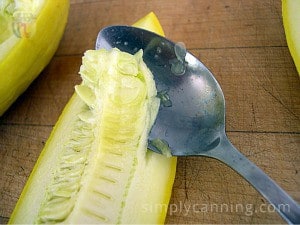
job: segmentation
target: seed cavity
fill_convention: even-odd
[[[120,55],[131,57],[106,68],[108,52],[101,50],[97,51],[89,51],[85,54],[80,71],[83,80],[82,84],[76,86],[75,91],[84,104],[78,110],[77,117],[73,123],[69,125],[71,130],[63,139],[65,144],[61,148],[58,162],[53,172],[53,176],[46,189],[46,193],[35,222],[39,224],[52,224],[76,222],[71,219],[88,217],[88,221],[92,221],[104,223],[121,223],[128,193],[137,168],[139,157],[144,157],[146,150],[147,140],[146,136],[149,129],[151,117],[158,112],[152,110],[158,108],[159,100],[156,101],[156,91],[152,75],[143,62],[141,51],[135,57],[125,53]],[[111,51],[112,61],[119,59],[118,50]],[[116,207],[107,214],[109,207]],[[158,104],[153,107],[152,103]],[[85,200],[91,197],[90,201]]]
[[[78,118],[73,126],[74,128],[68,142],[64,146],[61,153],[59,163],[55,172],[53,179],[47,188],[46,192],[46,196],[41,206],[36,222],[40,224],[43,223],[57,223],[63,221],[71,212],[74,207],[77,195],[81,187],[80,182],[87,163],[87,159],[90,149],[90,145],[93,140],[93,133],[88,131],[88,130],[92,131],[89,126],[85,124],[80,120]]]

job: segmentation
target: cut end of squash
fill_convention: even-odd
[[[300,0],[282,0],[282,9],[283,23],[287,42],[290,52],[296,66],[298,73],[299,77],[300,75]]]

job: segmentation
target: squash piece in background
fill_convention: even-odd
[[[31,83],[40,73],[50,61],[58,47],[60,41],[63,35],[67,21],[69,8],[70,5],[69,0],[13,0],[0,0],[0,117],[11,105],[27,88]]]
[[[286,37],[288,46],[293,59],[297,69],[299,75],[300,77],[300,0],[282,0],[282,9],[283,23]]]

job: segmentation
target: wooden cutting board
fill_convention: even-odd
[[[250,1],[238,0],[166,0],[162,1],[134,0],[71,0],[69,20],[63,39],[55,56],[47,67],[26,91],[0,120],[0,223],[6,223],[41,150],[61,112],[74,90],[74,85],[81,83],[78,73],[83,51],[93,48],[98,31],[105,26],[115,24],[131,24],[152,10],[157,14],[168,38],[185,43],[188,49],[206,64],[214,74],[223,89],[226,101],[226,127],[229,138],[238,149],[267,173],[295,199],[300,202],[300,81],[286,44],[281,15],[281,0]],[[183,157],[178,159],[177,173],[166,223],[173,224],[226,223],[284,223],[271,206],[242,178],[229,168],[215,160],[202,157]]]

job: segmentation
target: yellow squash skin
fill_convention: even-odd
[[[0,55],[0,117],[10,106],[27,88],[30,84],[40,73],[50,61],[58,47],[60,41],[64,32],[67,21],[69,6],[70,5],[69,0],[44,0],[41,10],[36,17],[34,21],[34,29],[31,35],[19,37],[15,34],[11,34],[11,42],[14,45],[3,55],[5,48],[8,48],[7,43],[0,43],[0,47],[3,51]],[[2,44],[7,46],[1,46]]]
[[[282,9],[283,23],[285,31],[287,42],[290,52],[292,56],[298,72],[299,77],[300,75],[300,0],[282,0]]]
[[[163,224],[165,219],[175,177],[177,159],[174,157],[168,158],[164,156],[148,151],[146,157],[146,165],[143,165],[143,170],[136,170],[129,189],[123,214],[122,224]],[[64,144],[64,137],[66,133],[69,133],[71,125],[74,121],[78,113],[78,109],[84,104],[76,93],[75,93],[67,104],[55,126],[32,172],[25,186],[18,202],[10,218],[9,224],[14,224],[18,223],[27,224],[32,224],[39,209],[40,204],[44,197],[45,190],[57,163],[60,147]],[[150,26],[152,31],[161,33],[161,27],[155,15],[152,13],[141,19],[138,26],[147,29],[149,25],[149,20],[153,21]],[[142,21],[148,21],[145,25]]]

